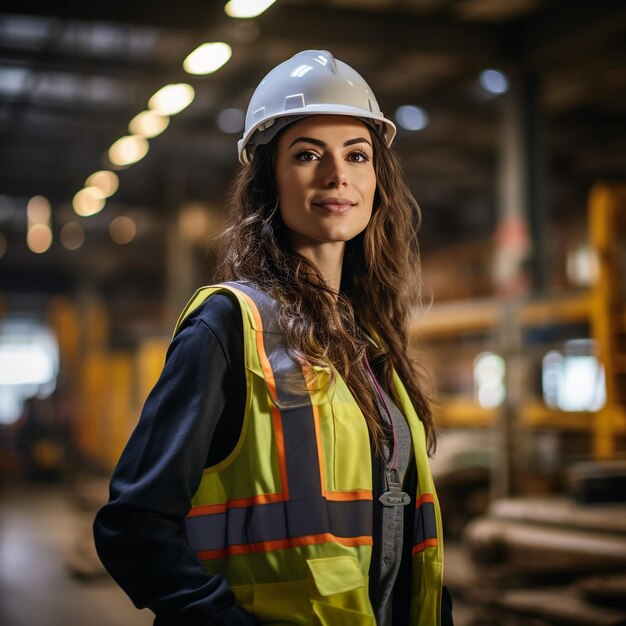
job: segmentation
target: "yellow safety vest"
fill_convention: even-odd
[[[246,395],[242,432],[234,449],[223,461],[205,470],[185,522],[187,540],[210,573],[224,575],[240,604],[265,624],[283,624],[339,626],[375,626],[375,619],[368,592],[368,573],[371,559],[373,514],[370,445],[367,425],[357,404],[340,375],[328,386],[329,372],[323,368],[305,369],[289,355],[275,315],[275,302],[251,282],[235,282],[199,289],[181,314],[175,333],[186,316],[215,292],[233,293],[242,309]],[[424,429],[397,374],[393,377],[401,408],[410,428],[417,468],[418,492],[410,495],[416,508],[413,541],[410,624],[416,626],[439,626],[443,569],[443,545],[439,507],[428,463]]]

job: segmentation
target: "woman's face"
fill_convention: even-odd
[[[289,232],[290,240],[296,250],[328,243],[345,243],[364,231],[371,217],[376,186],[376,179],[373,162],[374,156],[370,131],[366,124],[352,117],[319,115],[304,118],[287,127],[278,140],[275,171],[278,190],[280,214]]]

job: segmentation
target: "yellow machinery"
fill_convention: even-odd
[[[606,403],[597,411],[563,411],[550,409],[543,402],[524,393],[516,409],[516,419],[519,425],[531,428],[544,427],[565,431],[588,433],[591,437],[591,453],[594,459],[612,459],[619,451],[618,439],[626,433],[626,186],[598,183],[591,190],[588,205],[590,240],[597,262],[597,278],[590,289],[551,297],[527,298],[511,302],[493,299],[434,305],[425,316],[412,322],[411,334],[420,348],[436,352],[441,340],[462,342],[478,336],[493,349],[502,330],[514,328],[520,337],[526,331],[551,325],[580,323],[587,326],[597,348],[597,356],[604,369],[606,381]],[[436,418],[439,425],[446,427],[482,427],[495,425],[503,408],[484,409],[476,402],[466,386],[465,393],[450,396],[440,392]],[[523,354],[525,347],[522,342],[518,348]],[[518,390],[507,389],[507,394]]]

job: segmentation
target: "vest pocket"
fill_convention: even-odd
[[[339,556],[308,560],[309,576],[312,611],[311,624],[317,626],[335,626],[339,624],[343,626],[375,626],[375,620],[368,594],[367,579],[362,575],[357,559],[351,556]]]

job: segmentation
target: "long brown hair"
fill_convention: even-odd
[[[346,243],[339,297],[330,290],[315,265],[292,249],[279,211],[275,171],[276,136],[269,144],[256,146],[252,160],[240,170],[232,191],[230,223],[220,238],[220,263],[215,276],[218,280],[249,280],[258,284],[270,295],[281,303],[280,320],[288,347],[310,363],[331,366],[345,381],[365,417],[373,447],[380,454],[388,433],[379,415],[377,399],[368,380],[364,361],[367,357],[386,391],[398,403],[393,382],[393,369],[399,375],[425,428],[429,450],[434,451],[435,437],[429,398],[424,389],[425,374],[407,355],[409,315],[420,300],[420,268],[417,232],[421,219],[420,209],[404,181],[398,159],[376,132],[372,131],[377,186],[372,217],[364,232]],[[366,336],[375,337],[375,346]]]

